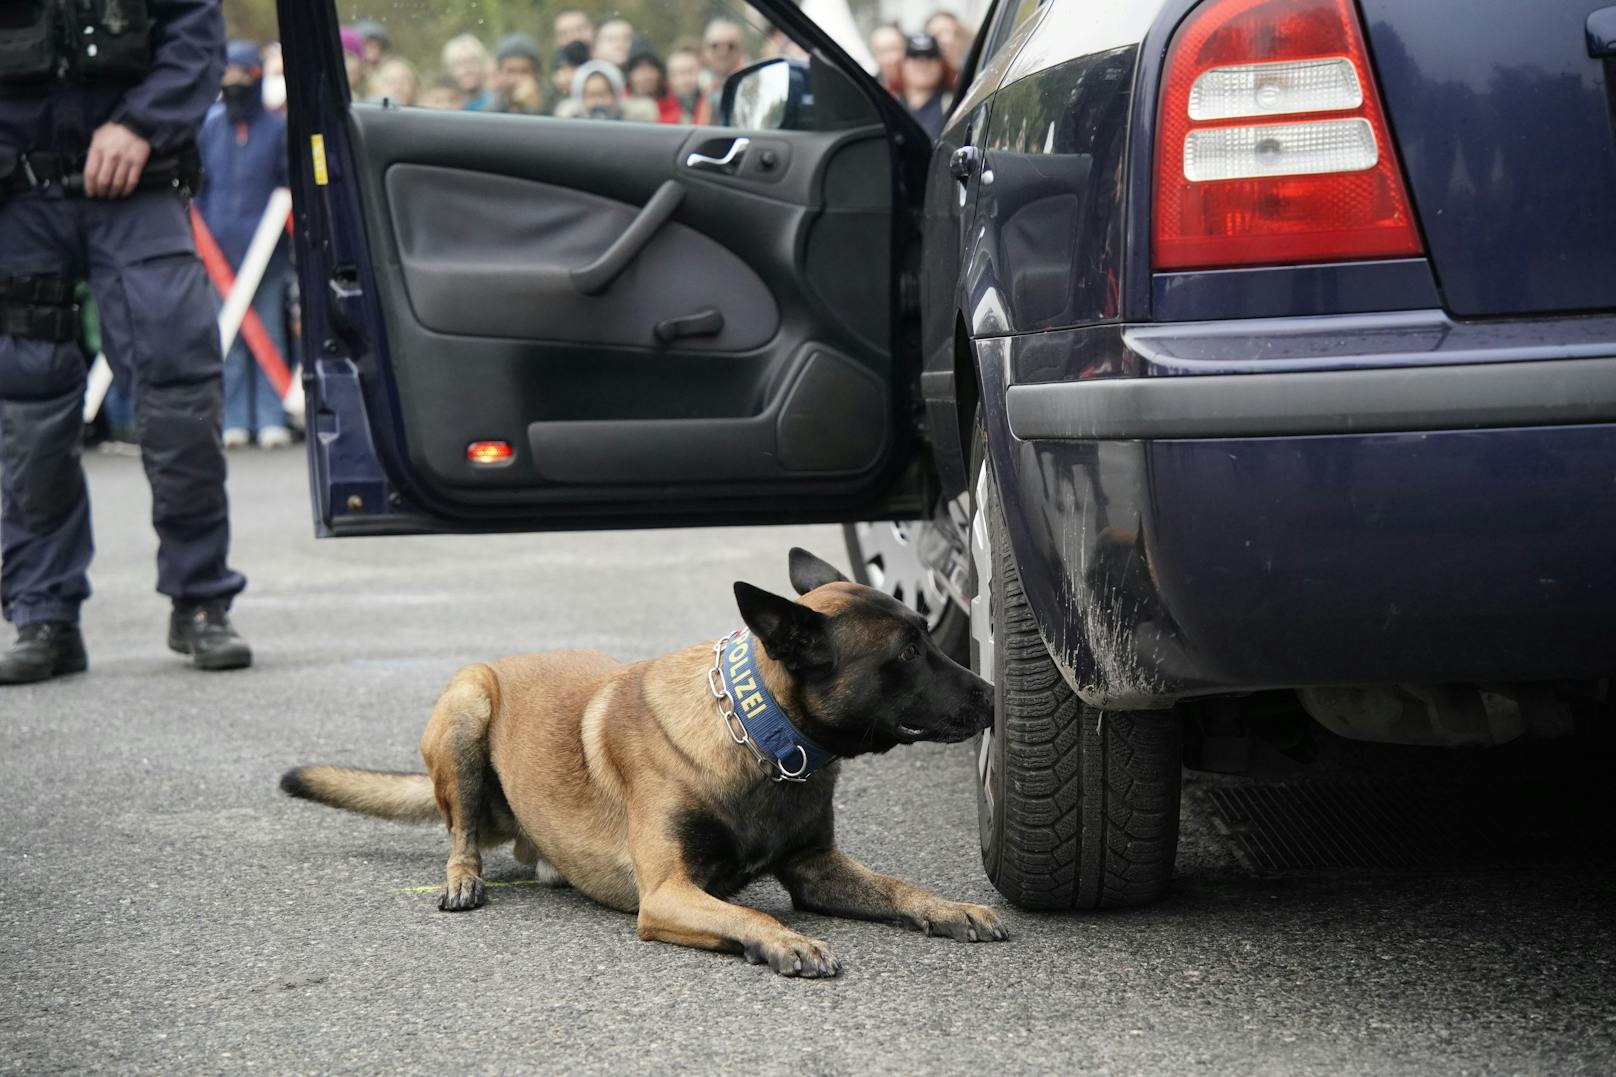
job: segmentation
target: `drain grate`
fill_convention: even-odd
[[[1513,865],[1555,854],[1563,848],[1566,835],[1553,832],[1552,795],[1526,787],[1426,786],[1376,781],[1221,784],[1205,790],[1218,826],[1235,841],[1247,865],[1262,875],[1340,871],[1441,872]]]

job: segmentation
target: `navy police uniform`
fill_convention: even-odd
[[[92,555],[90,515],[79,450],[87,363],[66,325],[77,316],[61,287],[87,279],[99,313],[104,353],[131,392],[144,466],[152,491],[152,520],[159,537],[157,589],[176,603],[168,642],[207,668],[234,668],[251,660],[223,613],[246,579],[227,565],[229,530],[220,426],[222,364],[214,298],[194,247],[185,193],[198,128],[219,90],[226,36],[218,0],[35,0],[5,5],[0,17],[0,381],[0,594],[5,618],[23,630],[17,648],[42,635],[55,644],[45,676],[85,668],[76,630],[79,606],[90,594],[86,571]],[[139,186],[125,198],[84,198],[82,171],[94,132],[111,121],[150,142],[151,156]],[[220,663],[206,664],[196,636],[221,629],[238,643]],[[39,679],[39,652],[15,662],[0,661],[0,682]],[[36,32],[48,35],[44,53],[26,42]],[[47,70],[27,68],[40,55],[53,57]]]

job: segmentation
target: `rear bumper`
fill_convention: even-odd
[[[1606,676],[1616,667],[1616,319],[1578,319],[1538,326],[1434,327],[1440,316],[1413,315],[1121,329],[1115,327],[979,342],[985,400],[992,400],[989,437],[1013,545],[1046,641],[1084,697],[1099,705],[1144,708],[1188,696],[1307,684],[1467,681],[1497,682]],[[1055,362],[1061,335],[1068,363]]]
[[[1233,376],[1113,379],[1009,387],[1006,405],[1011,433],[1021,439],[1234,438],[1425,431],[1616,422],[1616,355],[1592,358]]]

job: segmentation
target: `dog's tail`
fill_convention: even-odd
[[[399,821],[424,823],[438,820],[439,812],[431,779],[426,774],[379,771],[326,765],[309,765],[288,770],[280,779],[280,788],[288,795],[321,803],[348,811]]]

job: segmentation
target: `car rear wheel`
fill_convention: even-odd
[[[1068,685],[1046,649],[1020,581],[990,470],[984,466],[980,418],[974,443],[971,530],[972,575],[971,644],[973,668],[997,686],[993,727],[982,735],[978,759],[978,817],[984,865],[994,885],[1013,903],[1030,909],[1094,909],[1144,904],[1162,896],[1169,882],[1177,846],[1181,763],[1181,724],[1172,712],[1107,712],[1085,704]]]
[[[962,664],[968,659],[969,616],[951,597],[936,571],[923,561],[918,549],[919,529],[934,526],[930,521],[896,521],[887,520],[844,524],[844,536],[855,581],[884,591],[925,617],[931,636],[945,654]]]

